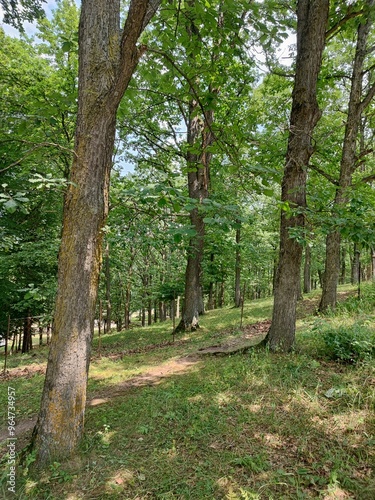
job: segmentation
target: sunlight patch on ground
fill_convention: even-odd
[[[220,407],[224,407],[231,403],[235,403],[238,399],[231,393],[226,392],[222,392],[217,394],[213,397],[213,399],[217,404]]]

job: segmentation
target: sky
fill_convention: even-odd
[[[0,24],[3,28],[6,34],[11,36],[18,37],[19,35],[19,31],[12,27],[3,23],[3,10],[0,6]],[[48,18],[50,18],[53,10],[56,6],[56,0],[47,0],[42,4]],[[30,36],[34,34],[36,30],[35,24],[30,23],[25,21],[24,27],[26,34]],[[75,0],[78,6],[82,2],[79,0]]]

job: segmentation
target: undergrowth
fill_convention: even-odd
[[[108,499],[243,500],[335,498],[373,499],[375,490],[373,469],[375,441],[375,362],[370,356],[353,357],[351,364],[331,360],[330,348],[337,343],[332,335],[350,331],[357,340],[362,333],[371,334],[375,311],[362,304],[359,312],[344,312],[341,304],[338,314],[316,319],[309,311],[298,324],[297,349],[290,355],[272,354],[265,350],[251,350],[244,354],[200,358],[182,373],[167,375],[154,384],[124,388],[123,383],[152,370],[156,365],[167,364],[202,347],[223,342],[226,338],[241,335],[238,310],[229,308],[209,312],[202,320],[202,328],[194,334],[181,337],[172,346],[170,323],[103,336],[100,358],[96,338],[90,374],[89,395],[106,395],[106,399],[87,409],[85,433],[79,452],[71,460],[55,462],[38,476],[20,468],[17,473],[17,499]],[[18,400],[17,419],[36,411],[42,387],[41,375],[15,378]],[[271,302],[258,300],[245,305],[246,324],[269,318]],[[7,498],[3,475],[2,493]],[[313,293],[305,304],[315,300]],[[6,388],[10,381],[2,381],[2,386]]]

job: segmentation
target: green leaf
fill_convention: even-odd
[[[17,207],[18,207],[18,203],[13,199],[11,199],[4,203],[4,207],[8,212],[13,213],[14,213]]]

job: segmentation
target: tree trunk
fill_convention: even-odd
[[[148,287],[147,294],[148,298],[147,309],[148,316],[147,321],[148,326],[150,326],[152,323],[152,307],[151,288],[152,280],[152,276],[151,273],[148,277]]]
[[[176,301],[176,319],[179,319],[180,317],[180,300],[181,298],[178,294]]]
[[[241,252],[240,248],[241,236],[241,229],[239,226],[236,230],[236,249],[235,272],[235,298],[234,296],[235,307],[237,308],[241,306],[241,285],[240,281],[241,273]],[[237,224],[240,224],[240,221],[237,220]]]
[[[304,217],[303,212],[306,205],[306,172],[310,158],[313,153],[312,138],[314,129],[321,115],[316,98],[318,77],[320,71],[328,17],[329,5],[329,0],[299,0],[297,10],[297,55],[288,145],[283,179],[281,200],[289,205],[292,213],[282,210],[281,216],[279,261],[276,276],[272,323],[267,338],[271,350],[290,351],[294,344],[295,336],[296,308],[300,283],[300,271],[302,255],[302,247],[298,241],[289,234],[291,230],[304,228]]]
[[[351,263],[351,284],[358,284],[359,280],[360,259],[360,251],[357,244],[355,243],[354,242],[353,257]]]
[[[109,246],[108,241],[106,245],[105,256],[105,275],[106,297],[106,315],[107,333],[110,333],[111,329],[112,320],[111,307],[111,284],[110,265],[110,261]]]
[[[23,336],[22,345],[22,353],[25,353],[32,349],[32,320],[30,316],[30,312],[28,312],[28,316],[24,320]]]
[[[224,299],[225,285],[223,280],[220,284],[219,290],[218,303],[219,308],[222,308],[224,305]]]
[[[154,299],[154,323],[156,323],[158,318],[157,303],[156,299],[155,301]]]
[[[211,252],[210,257],[210,265],[209,270],[211,278],[209,285],[208,299],[207,306],[207,310],[211,310],[214,309],[214,284],[213,279],[214,271],[213,266],[215,255],[215,254]]]
[[[120,1],[95,0],[82,0],[79,33],[79,88],[77,121],[75,139],[75,150],[69,186],[65,202],[62,237],[59,256],[58,286],[51,344],[39,417],[33,433],[32,444],[37,450],[36,465],[43,466],[53,460],[69,456],[74,452],[83,433],[88,370],[94,326],[95,308],[101,258],[102,230],[108,211],[109,179],[115,135],[116,114],[119,103],[128,85],[141,54],[137,47],[138,38],[151,16],[148,0],[131,0],[124,29],[120,32]]]
[[[303,293],[307,293],[311,292],[311,249],[309,244],[306,244],[305,251],[304,272],[304,278]]]
[[[42,346],[43,344],[43,328],[40,324],[39,326],[39,346]]]
[[[208,300],[207,305],[207,310],[211,310],[214,309],[214,283],[211,281],[209,284]]]
[[[18,342],[18,346],[17,350],[18,352],[21,351],[22,339],[22,327],[20,327],[19,336]]]
[[[188,190],[190,198],[196,200],[197,205],[190,213],[190,222],[196,233],[190,240],[187,265],[185,276],[185,292],[184,303],[181,320],[174,332],[185,331],[193,331],[199,328],[199,313],[202,308],[203,299],[201,288],[202,263],[203,255],[205,231],[204,214],[202,210],[203,203],[208,197],[210,178],[210,165],[212,158],[212,154],[209,149],[215,140],[212,131],[212,127],[214,120],[214,98],[211,102],[211,109],[204,111],[204,116],[200,118],[199,113],[200,108],[195,95],[196,90],[190,83],[190,96],[187,130],[187,142],[189,149],[187,153],[188,181]],[[187,26],[187,32],[192,48],[194,37],[198,34],[198,30],[192,19]],[[194,67],[196,55],[192,49],[189,57],[192,67]],[[211,96],[218,94],[215,89],[209,88]],[[195,153],[198,146],[201,150],[200,154]],[[195,2],[191,0],[189,5],[193,6]],[[198,79],[192,84],[198,86]]]
[[[341,284],[345,284],[346,280],[346,250],[345,246],[342,246],[341,249],[340,268],[340,272],[339,283]]]
[[[373,248],[369,251],[371,252],[371,276],[373,281],[375,281],[375,248]]]
[[[367,41],[372,23],[372,16],[368,16],[366,21],[359,24],[357,35],[357,42],[351,81],[351,87],[342,153],[340,165],[340,172],[339,181],[335,196],[333,213],[335,218],[348,201],[348,189],[351,185],[353,173],[359,165],[356,152],[358,133],[360,125],[362,112],[369,103],[366,98],[362,100],[362,92],[364,72],[363,73],[364,63],[367,53]],[[340,243],[341,239],[339,230],[336,229],[327,235],[326,242],[326,260],[323,285],[322,295],[319,307],[319,312],[325,312],[329,309],[334,310],[336,306],[337,298],[337,288],[340,271]],[[374,0],[367,0],[368,6],[374,6]]]

